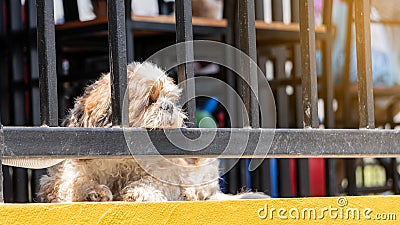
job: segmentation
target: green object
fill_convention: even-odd
[[[217,128],[217,124],[215,120],[211,114],[206,111],[200,110],[196,112],[196,119],[197,127],[202,128]]]

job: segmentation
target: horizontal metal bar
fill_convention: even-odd
[[[202,137],[213,137],[212,142],[200,151],[186,151],[171,144],[163,130],[149,130],[134,128],[125,129],[119,128],[71,128],[49,127],[4,127],[4,135],[6,148],[4,152],[4,158],[35,157],[66,158],[120,157],[131,156],[125,137],[129,137],[130,148],[134,150],[135,156],[144,156],[161,155],[173,157],[180,157],[184,156],[191,157],[195,156],[202,157],[219,157],[225,151],[223,157],[264,157],[264,154],[253,155],[254,149],[257,145],[263,148],[271,147],[266,157],[293,157],[298,158],[315,157],[332,158],[353,157],[400,157],[400,130],[330,129],[253,129],[233,128],[207,129],[193,128],[172,130],[168,130],[168,137],[176,140],[182,137],[180,131],[186,136],[193,139],[199,137],[201,132]],[[157,150],[156,154],[150,149],[153,145]],[[230,148],[225,149],[231,136]],[[264,138],[259,140],[261,134]]]

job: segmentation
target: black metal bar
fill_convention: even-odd
[[[296,159],[297,175],[297,195],[300,197],[307,197],[311,195],[310,188],[310,182],[309,163],[309,159]]]
[[[277,90],[277,99],[278,121],[278,127],[283,128],[289,128],[289,108],[288,97],[286,93],[286,85],[281,85]],[[285,79],[286,77],[285,65],[286,59],[286,47],[278,46],[280,47],[275,47],[273,65],[274,63],[274,79],[278,80],[279,79]],[[283,4],[281,0],[272,0],[272,20],[275,21],[283,22]],[[283,175],[286,176],[288,175]]]
[[[39,194],[40,183],[40,179],[41,179],[43,175],[47,174],[47,170],[45,169],[36,169],[32,170],[31,180],[31,184],[32,202],[42,202],[37,195],[38,192]]]
[[[323,24],[327,27],[328,37],[322,42],[323,46],[322,48],[323,66],[323,79],[324,81],[323,86],[324,100],[325,98],[324,107],[325,114],[324,123],[326,128],[334,128],[335,125],[334,120],[333,99],[334,97],[334,87],[332,73],[332,45],[333,41],[332,30],[332,14],[333,0],[324,0],[323,20]]]
[[[15,167],[13,169],[13,175],[14,191],[13,189],[14,197],[14,202],[19,203],[25,203],[29,202],[28,195],[28,176],[27,169],[23,168]]]
[[[14,201],[13,191],[14,189],[12,173],[13,167],[3,165],[2,167],[3,177],[3,190],[4,202],[9,203],[15,202]]]
[[[259,107],[257,99],[258,93],[258,84],[256,68],[254,68],[254,64],[251,63],[251,61],[257,62],[256,44],[255,21],[255,16],[254,1],[250,0],[239,0],[238,7],[239,15],[238,13],[239,27],[239,49],[245,53],[250,57],[245,60],[241,60],[242,73],[245,77],[248,83],[242,81],[242,96],[246,110],[247,115],[249,115],[249,121],[244,121],[243,127],[251,127],[256,128],[260,127],[259,116]]]
[[[372,77],[372,67],[371,44],[370,21],[370,1],[362,0],[355,0],[355,13],[356,35],[357,64],[358,80],[358,88],[359,110],[360,121],[359,128],[368,128],[372,129],[375,128],[374,111],[373,86]]]
[[[296,127],[300,128],[304,126],[303,123],[303,114],[302,89],[300,85],[294,85],[295,90],[296,106]],[[292,62],[293,60],[292,80],[300,78],[301,80],[301,71],[302,73],[301,66],[301,54],[300,45],[296,43],[293,47],[292,50],[293,53]],[[297,0],[291,0],[291,21],[297,23],[299,22],[299,1]]]
[[[271,179],[270,160],[268,159],[264,159],[264,160],[258,169],[257,167],[257,169],[262,171],[260,178],[260,183],[261,189],[257,190],[260,191],[261,191],[267,194],[267,195],[271,195]]]
[[[291,180],[290,173],[291,175],[290,164],[290,159],[280,159],[278,165],[278,172],[279,174],[278,179],[279,185],[278,183],[279,193],[279,197],[292,197],[291,188],[292,185]]]
[[[237,47],[235,44],[236,42],[235,38],[236,30],[235,28],[237,16],[236,17],[237,7],[237,0],[225,0],[224,2],[225,16],[227,21],[225,41],[226,44]],[[240,117],[240,113],[238,109],[237,103],[233,96],[228,95],[228,112],[236,112],[230,115],[231,127],[240,127],[240,121],[243,121],[238,117]],[[238,80],[235,73],[231,70],[224,68],[226,72],[227,82],[231,87],[237,90],[237,86]],[[229,51],[226,51],[225,55],[227,62],[233,65],[236,59],[231,55]]]
[[[110,69],[111,86],[112,104],[112,123],[114,126],[123,125],[128,125],[128,116],[123,116],[123,112],[128,112],[128,103],[125,94],[127,87],[127,63],[126,44],[125,7],[124,0],[116,0],[114,1],[107,1],[108,24]]]
[[[4,203],[3,186],[3,181],[2,160],[5,146],[4,141],[4,136],[3,127],[0,120],[0,203]]]
[[[5,74],[2,76],[0,76],[0,106],[1,104],[0,112],[0,116],[2,119],[3,123],[8,124],[10,124],[10,114],[9,105],[10,101],[8,100],[9,98],[9,88],[10,90],[9,80],[7,74],[7,57],[1,57],[0,58],[0,74]],[[4,54],[0,51],[1,56]],[[5,56],[5,52],[4,55]]]
[[[224,3],[225,16],[227,20],[225,43],[226,43],[232,46],[236,46],[236,36],[237,30],[236,31],[237,22],[236,24],[237,15],[235,14],[237,11],[237,0],[225,0]],[[227,193],[236,194],[240,190],[239,183],[240,176],[239,175],[239,165],[233,165],[231,170],[228,171],[225,176],[227,180],[227,187],[226,189]],[[227,79],[227,83],[234,88],[239,85],[237,85],[238,80],[236,79],[235,74],[232,70],[225,68]],[[239,119],[241,121],[239,113],[234,113],[230,119],[231,121],[231,127],[240,127]],[[229,105],[228,106],[230,112],[238,112],[236,103],[232,97],[233,96],[228,96]],[[234,159],[224,159],[223,162],[225,167],[231,167],[231,165],[237,161]],[[226,58],[229,63],[233,63],[236,59],[228,52],[226,52]]]
[[[24,90],[15,88],[17,83],[24,83],[24,56],[23,43],[18,40],[12,40],[13,47],[9,49],[10,53],[10,57],[11,78],[11,91],[10,93],[12,101],[10,102],[12,108],[11,115],[12,121],[14,125],[25,125],[25,118],[24,114],[25,108],[25,95]],[[7,11],[8,9],[8,24],[10,32],[21,32],[24,30],[22,18],[21,7],[21,2],[17,1],[9,1]]]
[[[399,183],[400,179],[399,178],[398,165],[397,160],[396,158],[392,158],[390,162],[390,167],[388,167],[392,170],[391,172],[393,176],[392,179],[392,190],[395,195],[400,194],[400,188]],[[388,177],[387,178],[388,180]]]
[[[38,0],[36,1],[37,13],[37,30],[39,73],[40,100],[41,116],[41,121],[42,125],[54,126],[58,126],[58,115],[57,84],[56,64],[55,60],[56,58],[55,51],[55,43],[54,22],[53,1]]]
[[[351,53],[352,33],[352,29],[353,13],[354,7],[353,0],[347,1],[348,9],[347,13],[346,34],[345,32],[346,38],[345,47],[344,62],[343,73],[342,88],[341,92],[342,96],[342,118],[343,128],[350,128],[352,120],[352,116],[351,107],[351,96],[347,94],[347,90],[349,89],[350,85],[350,75]]]
[[[187,156],[212,157],[216,156],[225,157],[252,157],[257,144],[261,147],[270,145],[265,138],[258,141],[259,135],[275,135],[267,157],[293,157],[297,158],[318,157],[328,158],[355,157],[400,157],[400,130],[392,130],[326,129],[254,129],[232,128],[209,129],[203,128],[192,128],[169,131],[168,137],[177,138],[181,137],[181,130],[186,137],[198,137],[200,133],[206,137],[215,137],[210,145],[199,151],[185,151],[170,143],[163,130],[146,131],[142,129],[132,128],[123,129],[119,128],[108,129],[104,128],[71,128],[49,127],[45,128],[33,127],[9,127],[5,126],[4,131],[6,148],[4,158],[31,157],[72,158],[86,158],[96,156],[112,157],[125,156],[130,156],[124,134],[125,130],[127,136],[136,140],[130,144],[131,148],[137,150],[136,155],[155,155],[151,146],[155,146],[158,150],[157,154],[169,156]],[[227,145],[231,135],[234,135],[225,155],[221,155]],[[245,149],[238,148],[245,143]],[[262,157],[265,155],[261,154],[253,157]]]
[[[189,122],[188,127],[196,127],[196,112],[195,93],[194,72],[193,60],[194,58],[193,44],[190,42],[194,40],[193,39],[192,12],[191,0],[176,0],[175,3],[176,29],[176,43],[186,42],[183,49],[178,49],[177,55],[178,59],[178,62],[185,62],[178,66],[178,83],[185,82],[185,87],[182,94],[182,99],[186,100],[185,104]]]
[[[337,191],[336,180],[337,180],[336,175],[336,159],[326,159],[325,162],[325,168],[326,180],[325,178],[326,184],[326,195],[329,196],[335,196],[337,195]]]
[[[31,40],[28,45],[29,47],[29,56],[28,61],[29,65],[30,83],[29,81],[30,90],[29,90],[31,98],[30,103],[32,123],[34,125],[40,125],[40,92],[38,86],[32,84],[34,80],[38,80],[39,76],[38,62],[37,45],[37,39],[36,41],[37,36],[33,33],[29,32],[29,37]],[[36,0],[30,0],[26,1],[25,10],[26,8],[27,28],[30,30],[36,29],[37,23],[36,4]]]
[[[314,4],[313,0],[299,0],[300,24],[300,39],[301,49],[302,71],[302,86],[304,118],[304,127],[312,128],[316,128],[319,126],[318,117],[318,110],[317,106],[318,98],[316,65],[315,44],[315,36],[314,13]]]
[[[126,21],[125,19],[126,31],[126,40],[127,58],[127,62],[130,63],[134,61],[134,38],[133,23],[131,15],[132,11],[131,4],[132,0],[125,0],[125,15]]]
[[[230,171],[226,174],[227,176],[227,192],[231,194],[237,194],[239,189],[239,185],[240,174],[239,167],[238,165],[234,165]],[[229,159],[227,159],[227,163],[231,163],[236,161],[235,160]]]
[[[5,32],[5,22],[4,9],[4,5],[5,1],[4,0],[0,0],[0,34],[6,33]]]
[[[357,195],[356,176],[356,170],[357,166],[356,163],[356,159],[345,159],[346,167],[346,175],[348,183],[347,189],[347,194],[350,195]]]

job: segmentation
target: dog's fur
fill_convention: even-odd
[[[43,202],[105,201],[119,200],[128,201],[157,201],[180,200],[203,200],[213,198],[220,193],[218,183],[219,172],[218,167],[218,161],[214,159],[171,159],[147,158],[141,161],[141,167],[133,157],[129,159],[101,159],[79,160],[67,160],[49,169],[49,175],[44,176],[41,180],[41,186],[39,194]],[[150,63],[133,63],[128,66],[129,116],[129,126],[156,129],[180,128],[184,126],[185,115],[177,104],[181,91],[171,78],[166,76],[165,72]],[[64,122],[64,126],[71,127],[111,127],[111,99],[110,74],[105,74],[98,81],[86,88],[84,95],[76,100],[75,105]],[[171,167],[171,163],[178,165]]]

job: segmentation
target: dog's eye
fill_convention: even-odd
[[[149,106],[153,104],[154,102],[155,101],[151,98],[149,98],[148,105]]]

